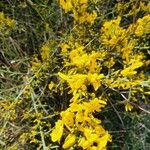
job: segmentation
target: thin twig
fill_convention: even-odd
[[[109,102],[117,115],[124,129],[125,126],[123,121],[120,115],[112,103],[111,100],[107,99],[109,100]]]

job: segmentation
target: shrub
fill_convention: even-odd
[[[143,127],[146,137],[143,141],[147,144],[142,144],[137,142],[140,146],[127,145],[129,140],[134,145],[134,134],[128,132],[128,128],[131,124],[131,130],[137,131],[133,124],[139,126],[141,120],[137,118],[145,118],[140,111],[150,114],[145,107],[149,102],[148,98],[149,92],[149,75],[148,70],[149,62],[148,58],[149,54],[149,48],[150,20],[149,10],[150,2],[139,1],[139,2],[133,0],[124,2],[114,1],[78,0],[60,0],[57,2],[53,2],[47,1],[43,2],[39,1],[35,2],[30,1],[24,2],[20,2],[20,6],[31,11],[30,14],[33,18],[33,23],[38,19],[33,15],[38,15],[39,19],[36,28],[32,28],[31,33],[35,34],[33,43],[28,45],[38,49],[33,51],[25,74],[21,77],[23,85],[17,96],[12,98],[4,98],[0,101],[2,126],[0,129],[2,139],[0,139],[2,148],[11,149],[76,149],[96,150],[114,149],[123,145],[125,149],[147,148],[148,127]],[[13,19],[5,18],[3,13],[0,12],[2,33],[6,35],[11,33],[10,27],[15,25],[15,31],[13,36],[16,35],[20,27],[17,23],[17,17]],[[118,140],[117,133],[112,130],[118,130],[119,134],[124,131],[120,139],[126,139],[123,144]],[[7,132],[12,131],[13,139]],[[37,46],[32,46],[37,43],[41,43]],[[38,41],[36,36],[41,37]],[[50,17],[51,12],[55,14]],[[141,132],[136,135],[141,136]],[[59,12],[55,13],[54,9]],[[14,132],[16,127],[17,133]],[[57,14],[60,18],[56,18]]]

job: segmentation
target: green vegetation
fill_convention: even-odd
[[[149,57],[150,53],[150,2],[143,0],[84,0],[21,0],[23,1],[14,0],[10,1],[0,0],[0,150],[59,150],[63,149],[74,150],[150,150],[150,102],[149,98],[150,92],[150,71],[149,67],[150,63]]]

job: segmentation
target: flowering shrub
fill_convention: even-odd
[[[100,124],[102,122],[96,119],[93,115],[94,112],[100,112],[102,107],[103,109],[107,103],[107,99],[112,96],[111,93],[105,92],[103,86],[116,92],[118,92],[124,97],[125,111],[131,111],[133,108],[132,101],[137,101],[136,97],[140,90],[141,95],[145,94],[143,90],[142,83],[148,79],[143,72],[136,70],[142,67],[146,67],[148,62],[145,59],[144,53],[135,49],[136,46],[138,46],[139,38],[149,33],[150,25],[150,16],[146,14],[143,18],[139,18],[135,23],[131,24],[126,28],[121,27],[121,17],[119,16],[115,19],[104,22],[98,36],[98,40],[94,39],[87,41],[87,39],[92,37],[91,33],[85,36],[86,39],[77,39],[74,35],[78,31],[78,36],[82,37],[87,31],[92,32],[93,27],[91,26],[96,18],[97,14],[95,9],[93,12],[95,15],[91,17],[91,14],[86,14],[88,2],[92,1],[79,1],[75,2],[70,0],[65,2],[60,0],[60,4],[66,13],[73,10],[73,16],[75,20],[74,24],[80,23],[65,42],[60,44],[61,50],[64,60],[63,64],[64,66],[63,73],[59,72],[58,74],[62,81],[66,81],[69,89],[68,93],[73,95],[71,96],[69,108],[62,112],[61,113],[61,120],[58,120],[51,134],[52,142],[60,141],[63,135],[67,136],[62,147],[65,149],[74,146],[78,146],[84,149],[99,149],[97,150],[105,149],[108,141],[111,141],[111,136],[103,128]],[[107,71],[103,72],[103,67],[107,67]],[[86,20],[90,25],[84,25]],[[120,67],[116,68],[118,63],[120,63]],[[123,93],[125,91],[126,91],[127,98]],[[101,95],[99,91],[104,91]],[[84,31],[85,26],[88,28]],[[89,87],[91,91],[87,91]],[[58,130],[60,130],[60,134],[58,134]],[[80,10],[85,13],[80,13]],[[94,45],[94,40],[97,45]],[[75,14],[81,14],[78,16]],[[93,18],[93,21],[89,18]]]
[[[14,20],[9,18],[10,17],[5,17],[4,13],[2,12],[0,12],[0,31],[2,35],[3,35],[7,34],[5,35],[9,34],[10,30],[12,30],[13,26],[14,28],[15,22]]]
[[[150,79],[147,70],[150,63],[148,59],[149,51],[147,48],[149,46],[148,37],[150,34],[150,19],[149,10],[150,2],[142,1],[138,3],[133,0],[126,2],[120,2],[112,3],[110,15],[101,8],[107,6],[108,1],[105,2],[93,0],[60,0],[56,3],[60,6],[61,11],[61,15],[66,17],[66,22],[69,32],[60,27],[59,33],[62,39],[57,40],[50,38],[42,44],[40,52],[33,55],[30,62],[27,74],[23,76],[23,81],[25,86],[14,100],[8,100],[4,99],[0,101],[1,114],[0,118],[6,123],[0,130],[6,141],[10,137],[6,133],[12,122],[17,126],[21,126],[22,130],[18,135],[18,143],[7,148],[18,149],[22,147],[34,149],[69,149],[98,150],[103,150],[107,149],[107,145],[113,143],[113,138],[110,129],[106,128],[104,124],[105,120],[101,117],[101,113],[106,110],[111,106],[115,109],[113,103],[123,106],[122,110],[127,112],[136,111],[137,108],[142,109],[138,104],[140,102],[148,103],[149,87]],[[9,28],[14,25],[14,20],[4,17],[4,13],[0,13],[0,31],[5,28]],[[29,1],[31,5],[36,11],[38,7]],[[49,24],[45,23],[44,27],[49,30]],[[48,10],[43,8],[40,14]],[[0,139],[3,146],[7,144]],[[45,2],[44,6],[49,4]]]

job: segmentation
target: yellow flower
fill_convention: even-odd
[[[84,123],[84,116],[82,111],[78,111],[76,114],[76,118],[75,119],[77,127],[79,123],[80,125],[83,121]]]
[[[82,150],[89,148],[91,145],[92,144],[88,142],[85,138],[86,137],[81,137],[83,138],[80,138],[78,146],[80,146],[84,149]]]
[[[125,109],[126,111],[130,111],[134,108],[133,107],[130,103],[127,102],[125,105]]]
[[[42,46],[42,50],[41,55],[43,60],[47,60],[49,58],[50,48],[49,49],[48,44],[47,46],[46,44]]]
[[[106,131],[104,129],[101,125],[96,125],[94,128],[95,131],[97,135],[101,136],[105,134]]]
[[[62,53],[63,53],[67,52],[70,47],[68,44],[63,43],[61,44],[60,45],[61,49]]]
[[[143,34],[150,33],[150,15],[147,15],[142,18],[138,19],[136,24],[137,26],[135,31],[135,35],[139,37],[143,35]]]
[[[101,110],[101,107],[104,107],[106,104],[106,102],[98,99],[99,98],[96,98],[94,99],[87,103],[88,102],[84,102],[83,104],[85,108],[85,111],[89,113],[97,111],[97,112]]]
[[[69,12],[69,10],[70,12],[73,7],[71,1],[72,0],[60,0],[60,4],[65,11],[65,13]]]
[[[79,0],[79,4],[86,4],[88,1],[89,0]]]
[[[138,72],[136,71],[134,70],[142,66],[143,64],[144,63],[139,61],[141,60],[136,60],[135,62],[133,59],[133,63],[131,59],[131,61],[132,65],[131,65],[123,70],[121,71],[121,75],[126,76],[131,76],[136,74]]]
[[[124,76],[131,76],[136,74],[137,72],[133,70],[131,70],[131,67],[127,67],[129,68],[125,68],[125,69],[121,71],[121,74]]]
[[[74,113],[68,110],[61,112],[61,114],[62,120],[65,126],[70,130],[72,130],[69,128],[73,127],[74,123],[74,117],[75,117]]]
[[[52,80],[48,86],[49,90],[52,90],[55,85],[53,81]]]
[[[95,73],[93,74],[88,74],[88,81],[89,81],[91,85],[93,85],[95,91],[98,90],[99,86],[100,88],[101,83],[100,82],[103,77],[104,79],[104,75],[103,74],[99,74]]]
[[[119,16],[117,19],[105,22],[101,30],[99,31],[102,33],[102,37],[101,35],[100,39],[104,45],[110,46],[112,47],[116,46],[116,45],[121,38],[122,44],[125,41],[123,40],[122,39],[126,39],[124,38],[125,36],[125,29],[124,29],[121,27],[120,26],[121,17]]]
[[[135,35],[140,37],[141,36],[144,34],[144,29],[142,25],[140,25],[136,28],[135,33]]]
[[[150,91],[146,92],[143,93],[149,95],[150,95]]]
[[[86,79],[87,75],[81,74],[70,75],[66,75],[62,73],[59,72],[58,74],[62,79],[67,81],[71,89],[71,92],[75,92],[76,93],[75,91],[77,91],[81,88],[82,88],[86,81]]]
[[[10,27],[13,27],[15,23],[15,21],[11,19],[7,18],[6,20],[6,24]]]
[[[103,136],[101,137],[100,137],[96,134],[93,132],[95,131],[89,128],[84,128],[84,136],[86,137],[82,137],[80,140],[78,145],[82,147],[83,149],[87,149],[90,150],[90,148],[94,146],[94,143],[97,143],[97,146],[94,148],[97,148],[97,150],[103,150],[105,149],[108,142],[109,141],[111,141],[111,137],[108,132],[105,132]]]
[[[75,144],[76,140],[76,136],[73,134],[69,134],[66,138],[63,145],[63,149],[67,149]]]
[[[50,135],[53,142],[57,142],[58,141],[59,143],[63,134],[64,125],[62,120],[58,120],[55,124],[54,130],[53,128],[51,135],[50,133]]]
[[[108,141],[111,142],[111,137],[107,131],[106,131],[104,135],[104,136],[101,137],[97,139],[97,141],[98,147],[97,145],[98,149],[99,150],[104,150],[105,149],[108,142]]]
[[[88,14],[86,19],[87,21],[88,22],[92,25],[93,24],[95,19],[96,19],[97,15],[96,11],[94,11],[90,14]]]
[[[70,108],[72,112],[78,112],[82,111],[83,107],[82,108],[82,104],[78,104],[75,102],[74,102],[70,104]]]
[[[0,12],[0,24],[5,18],[4,13],[2,12]]]

